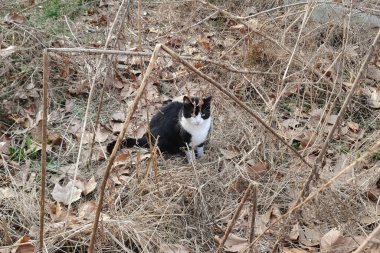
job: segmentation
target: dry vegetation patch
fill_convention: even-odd
[[[244,1],[142,1],[142,50],[147,56],[107,54],[49,52],[50,68],[46,213],[45,218],[45,243],[48,252],[87,252],[101,182],[108,157],[105,147],[120,131],[148,64],[150,54],[158,43],[166,45],[216,81],[257,113],[261,119],[304,157],[317,171],[303,197],[321,190],[323,185],[357,159],[379,141],[380,75],[380,52],[377,44],[357,87],[339,123],[338,116],[378,30],[380,8],[378,2],[369,0],[347,2]],[[300,159],[237,103],[223,94],[211,84],[161,51],[146,89],[127,131],[127,136],[141,136],[146,130],[150,118],[163,105],[172,99],[185,94],[213,96],[213,127],[206,148],[206,156],[192,165],[187,164],[184,157],[167,157],[156,150],[132,149],[119,151],[107,184],[100,226],[97,232],[96,250],[100,252],[215,252],[231,222],[235,222],[223,248],[224,252],[245,252],[252,238],[260,237],[253,247],[253,252],[353,252],[379,224],[380,174],[379,166],[380,150],[376,149],[291,215],[283,216],[295,206],[312,169]],[[36,0],[36,1],[0,1],[0,252],[32,252],[38,243],[42,108],[42,49],[47,48],[104,48],[138,52],[137,2],[130,1]],[[250,195],[245,203],[240,202],[249,184],[257,190],[257,199]],[[380,246],[377,240],[371,240],[364,252],[378,252]],[[337,129],[328,141],[326,153],[320,157],[327,137],[335,124]],[[342,18],[324,18],[323,14],[329,11]],[[243,208],[233,221],[238,206]],[[368,15],[369,19],[360,19],[361,15]],[[254,229],[251,222],[254,213],[255,217]],[[84,120],[88,122],[82,133]],[[276,225],[265,231],[276,220]]]

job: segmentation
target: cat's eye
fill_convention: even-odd
[[[202,117],[205,117],[207,115],[205,114],[201,114]]]

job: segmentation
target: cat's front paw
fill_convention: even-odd
[[[204,148],[202,145],[201,147],[197,147],[196,149],[197,153],[197,158],[202,158],[204,155]]]

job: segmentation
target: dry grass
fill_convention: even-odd
[[[131,135],[152,112],[167,99],[188,93],[202,92],[213,95],[213,129],[206,147],[206,156],[194,165],[188,165],[183,157],[150,156],[147,150],[129,150],[127,159],[114,169],[106,189],[102,221],[98,231],[96,249],[100,252],[157,252],[164,243],[184,245],[190,252],[213,252],[217,247],[214,236],[222,236],[236,209],[242,195],[249,183],[255,184],[258,190],[258,222],[271,210],[277,210],[282,214],[292,208],[311,170],[246,112],[216,89],[178,63],[159,58],[158,67],[153,74],[148,90],[133,119],[132,125],[127,134]],[[300,32],[305,9],[304,4],[270,11],[255,17],[258,30],[292,51],[299,37],[293,61],[287,52],[257,34],[231,28],[240,22],[218,14],[206,19],[214,10],[197,2],[184,1],[172,2],[149,2],[143,2],[143,47],[145,52],[151,51],[156,43],[167,43],[183,56],[194,51],[192,57],[205,57],[222,62],[239,71],[233,72],[214,64],[203,63],[199,68],[204,73],[213,78],[253,109],[313,165],[331,126],[326,119],[338,113],[375,34],[369,29],[353,25],[347,30],[344,23],[318,23],[309,18]],[[41,104],[42,86],[41,50],[45,45],[51,47],[89,47],[104,43],[108,26],[95,25],[88,20],[99,20],[103,14],[110,23],[116,14],[118,4],[106,6],[84,5],[87,15],[77,15],[67,22],[58,18],[60,24],[66,24],[63,34],[54,35],[49,28],[38,27],[35,23],[11,24],[1,21],[2,48],[15,45],[25,48],[4,59],[5,66],[0,66],[0,89],[2,93],[0,107],[0,143],[4,140],[21,149],[26,149],[26,135],[32,136],[32,144],[39,147],[37,126],[26,126],[23,121],[27,114],[35,121]],[[368,199],[367,193],[379,180],[379,151],[341,177],[290,218],[282,221],[255,245],[257,252],[271,252],[276,241],[283,247],[305,248],[299,240],[289,240],[290,232],[295,224],[305,228],[318,228],[323,236],[332,228],[337,228],[347,237],[367,236],[378,224],[379,212],[376,203]],[[47,196],[48,205],[53,203],[51,192],[56,182],[65,183],[71,179],[73,165],[77,159],[79,141],[69,128],[84,119],[89,89],[78,85],[92,80],[99,62],[99,56],[83,54],[75,55],[55,53],[50,55],[50,116],[48,129],[60,135],[64,143],[49,150]],[[28,233],[34,243],[37,239],[38,229],[40,166],[38,159],[20,157],[11,162],[10,153],[0,150],[0,189],[11,190],[6,194],[0,191],[0,248],[11,245]],[[343,118],[339,136],[334,136],[329,145],[323,166],[318,164],[320,177],[311,184],[310,192],[315,192],[326,181],[361,155],[380,138],[378,112],[371,107],[363,93],[363,87],[379,85],[368,75],[354,96]],[[120,110],[127,112],[135,93],[131,92],[141,78],[138,72],[147,67],[148,60],[144,58],[142,67],[135,58],[127,58],[124,64],[116,61],[116,57],[109,57],[101,63],[88,118],[87,132],[93,131],[103,84],[106,90],[100,118],[102,127],[110,127],[112,113]],[[99,192],[95,191],[72,204],[73,218],[65,228],[63,220],[54,221],[47,208],[45,241],[48,252],[86,252],[92,227],[91,215],[82,218],[79,213],[80,206],[97,199]],[[89,162],[90,144],[83,145],[78,174],[88,180],[93,174],[100,183],[107,162],[104,148],[107,142],[95,143],[93,159]],[[118,41],[112,40],[112,48],[126,50],[135,47],[137,42],[137,5],[132,4],[117,35]],[[249,7],[254,6],[258,13],[281,5],[282,1],[248,1],[209,1],[213,4],[238,16],[248,16]],[[247,202],[231,233],[249,239],[251,211]],[[379,10],[378,4],[368,0],[353,4],[355,8],[365,10]],[[130,91],[121,89],[114,84],[122,79],[131,87]],[[3,15],[16,8],[17,4],[3,4]],[[260,74],[238,73],[243,70],[253,70],[277,74]],[[34,6],[27,10],[17,10],[32,19]],[[268,225],[257,222],[256,237]],[[348,122],[355,122],[360,126],[356,132],[348,127]],[[370,64],[379,64],[378,47]],[[267,166],[256,175],[259,162],[264,162]],[[296,124],[283,124],[288,119],[296,120]],[[315,117],[317,108],[325,117]],[[327,78],[318,77],[316,71],[325,74]],[[282,76],[289,65],[285,82]],[[138,156],[149,158],[136,162]],[[94,17],[87,14],[95,9]],[[279,217],[276,211],[272,211],[272,216]]]

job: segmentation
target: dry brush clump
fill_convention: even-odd
[[[128,136],[139,136],[145,132],[150,117],[168,100],[186,94],[213,95],[213,128],[206,146],[206,157],[189,166],[183,157],[169,157],[156,150],[130,149],[118,153],[107,184],[95,249],[99,251],[152,252],[212,252],[217,249],[246,189],[251,183],[257,190],[257,199],[248,197],[224,246],[225,252],[242,252],[248,247],[252,212],[251,203],[257,201],[255,237],[260,236],[272,222],[277,222],[253,247],[256,252],[314,252],[352,252],[378,224],[379,179],[378,150],[339,178],[296,211],[292,211],[306,182],[312,169],[236,102],[224,95],[213,85],[161,51],[141,101],[127,131]],[[378,46],[374,51],[360,84],[329,143],[322,161],[318,160],[329,132],[333,126],[376,34],[364,25],[351,24],[349,15],[340,21],[319,22],[313,15],[322,3],[294,4],[278,1],[237,1],[151,2],[143,2],[142,31],[143,52],[149,54],[158,43],[169,46],[255,111],[266,124],[274,130],[304,157],[309,164],[318,166],[317,174],[306,189],[305,197],[316,192],[335,175],[361,156],[379,139],[378,92],[379,69]],[[47,201],[45,220],[45,243],[49,252],[72,252],[87,251],[91,236],[94,213],[99,195],[99,187],[109,155],[105,151],[105,146],[120,130],[149,62],[146,56],[114,55],[103,57],[84,53],[50,52],[50,75],[48,132]],[[107,5],[88,5],[85,13],[65,22],[68,34],[56,37],[34,23],[29,9],[4,19],[0,39],[0,55],[4,60],[0,87],[7,96],[0,105],[0,150],[2,166],[0,192],[0,253],[16,247],[17,242],[35,243],[38,238],[38,205],[40,176],[42,71],[41,50],[44,46],[61,48],[79,46],[84,48],[104,46],[110,26],[116,23],[117,31],[111,39],[110,49],[133,51],[137,46],[137,6],[130,1],[119,19],[113,22],[120,1],[112,1]],[[366,10],[379,8],[372,0],[353,4],[352,9]],[[82,138],[81,127],[86,116],[88,123]],[[74,201],[69,198],[72,184],[75,188]],[[367,251],[375,253],[376,243],[372,243]],[[91,89],[93,93],[90,107],[86,108]],[[77,166],[78,179],[72,180]],[[95,131],[95,144],[90,144]],[[99,125],[96,118],[100,106]],[[30,19],[23,21],[23,14]]]

